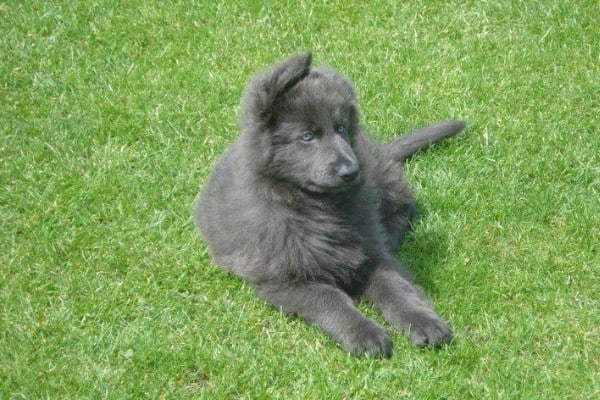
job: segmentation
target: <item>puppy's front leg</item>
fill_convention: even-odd
[[[418,346],[437,346],[449,342],[452,338],[452,332],[448,326],[435,312],[432,307],[425,299],[420,288],[412,284],[395,268],[381,267],[374,271],[369,282],[365,288],[363,295],[378,307],[387,321],[396,327],[408,333],[413,343]]]
[[[357,356],[366,355],[389,358],[392,352],[392,342],[387,332],[375,322],[362,315],[355,306],[351,298],[343,291],[333,286],[321,283],[304,282],[299,284],[262,284],[257,286],[258,294],[269,302],[282,308],[284,312],[299,315],[309,322],[317,326],[345,348],[349,352]]]

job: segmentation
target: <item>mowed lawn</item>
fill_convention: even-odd
[[[0,1],[0,399],[596,399],[600,397],[600,6],[596,0],[470,1],[182,1],[81,1]],[[215,267],[190,218],[191,204],[219,154],[236,138],[240,94],[252,73],[287,56],[312,49],[315,64],[330,64],[350,77],[359,92],[363,122],[372,135],[382,140],[441,119],[466,119],[470,125],[464,135],[416,155],[406,166],[423,215],[399,253],[456,335],[452,345],[438,350],[416,349],[402,333],[393,331],[394,354],[391,360],[358,359],[348,355],[317,329],[262,302],[247,283]],[[359,308],[391,330],[374,308],[361,302]]]

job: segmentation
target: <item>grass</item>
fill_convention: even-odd
[[[0,1],[0,398],[131,399],[143,398],[462,399],[591,399],[600,397],[600,151],[600,33],[597,1],[483,1],[351,2],[198,1],[169,4],[157,1],[82,1]],[[250,75],[263,66],[304,49],[313,49],[317,64],[332,64],[353,79],[361,96],[363,119],[372,134],[386,141],[395,134],[444,118],[465,118],[470,124],[466,135],[414,157],[406,166],[424,215],[400,253],[455,332],[456,341],[438,352],[415,349],[401,333],[394,333],[394,357],[388,361],[351,358],[316,329],[295,318],[288,318],[256,298],[250,286],[214,267],[190,220],[190,206],[215,159],[237,135],[236,119],[241,91]],[[383,321],[369,305],[360,304],[365,313]]]

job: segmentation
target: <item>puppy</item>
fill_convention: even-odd
[[[448,326],[435,312],[409,274],[393,256],[416,213],[414,199],[398,164],[429,144],[458,133],[466,126],[460,121],[443,122],[398,138],[384,146],[367,136],[360,123],[355,89],[345,77],[330,68],[310,66],[312,56],[308,53],[290,58],[255,76],[248,85],[242,100],[241,136],[217,162],[194,207],[195,219],[216,263],[237,275],[249,280],[263,299],[291,314],[297,314],[318,327],[352,354],[390,358],[393,345],[385,328],[358,312],[353,299],[364,298],[373,303],[391,325],[407,333],[416,346],[436,346],[450,342],[452,334]]]

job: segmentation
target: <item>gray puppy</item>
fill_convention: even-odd
[[[392,343],[385,329],[359,312],[352,298],[362,297],[372,302],[391,325],[408,333],[413,343],[419,346],[436,346],[451,341],[452,333],[448,326],[435,312],[409,274],[392,255],[415,216],[414,198],[397,164],[435,141],[457,134],[464,128],[464,123],[457,121],[443,122],[397,138],[387,145],[381,145],[366,135],[360,124],[355,90],[347,79],[330,68],[310,68],[311,55],[307,53],[289,59],[254,77],[249,84],[243,97],[242,135],[218,161],[195,206],[196,221],[216,263],[251,282],[261,297],[287,313],[295,313],[317,326],[354,355],[391,356]]]

